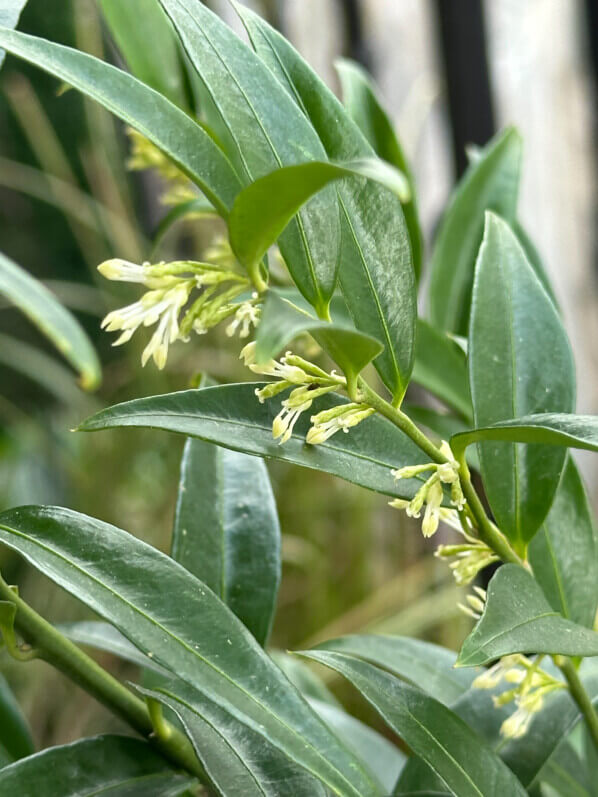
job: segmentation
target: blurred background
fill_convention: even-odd
[[[0,249],[51,287],[82,321],[101,355],[104,371],[102,388],[92,396],[85,393],[20,313],[0,305],[0,507],[36,502],[62,504],[113,523],[168,551],[183,439],[157,432],[119,431],[86,436],[67,431],[96,408],[131,398],[187,388],[202,370],[222,382],[248,378],[238,364],[238,346],[217,330],[188,346],[175,346],[164,372],[141,367],[142,333],[126,346],[114,350],[98,326],[105,312],[138,297],[135,292],[117,290],[97,277],[96,265],[114,255],[139,262],[150,257],[156,228],[168,210],[161,199],[165,188],[156,172],[127,169],[132,144],[122,125],[74,91],[63,91],[56,80],[8,56],[0,75]],[[485,144],[500,127],[514,123],[524,136],[525,150],[519,217],[537,245],[556,290],[577,359],[579,412],[598,413],[598,352],[596,108],[598,57],[598,6],[589,0],[266,0],[247,3],[278,27],[336,91],[339,83],[332,63],[340,55],[358,60],[372,73],[396,125],[416,178],[421,219],[428,248],[450,191],[467,166],[466,146]],[[385,499],[331,477],[274,463],[270,467],[283,530],[284,573],[273,643],[280,648],[302,646],[343,633],[371,630],[418,635],[455,648],[470,626],[456,608],[459,595],[444,564],[437,562],[415,526],[387,506]],[[1,654],[0,663],[33,725],[40,747],[118,726],[115,720],[42,663],[15,666]],[[76,47],[122,66],[122,55],[95,0],[30,0],[18,29]],[[54,622],[84,618],[84,611],[6,550],[1,550],[0,565],[6,581],[19,584],[24,596]],[[158,245],[153,259],[169,259],[180,253],[199,257],[223,233],[214,220],[195,218],[175,225]],[[598,466],[589,457],[580,459],[596,507],[598,503]],[[234,14],[225,0],[207,3],[241,32]],[[134,674],[106,655],[100,661],[124,677]]]

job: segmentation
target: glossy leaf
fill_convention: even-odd
[[[41,68],[89,96],[149,139],[198,185],[222,215],[226,216],[240,187],[238,179],[227,158],[207,133],[184,112],[160,94],[128,74],[89,55],[45,40],[0,28],[0,45],[13,54]]]
[[[180,107],[187,110],[187,96],[185,86],[185,74],[177,39],[167,18],[157,0],[100,0],[100,6],[104,17],[123,57],[133,75]],[[159,44],[160,54],[159,60],[156,56],[155,50],[151,43]]]
[[[552,303],[533,272],[518,241],[506,223],[488,212],[483,241],[476,266],[469,344],[469,371],[475,426],[484,426],[534,413],[571,412],[575,398],[575,380],[573,358],[565,331]],[[529,542],[547,515],[557,489],[565,458],[564,449],[485,443],[478,446],[485,491],[499,527],[521,551]]]
[[[166,683],[155,689],[136,687],[141,694],[156,700],[176,713],[216,792],[223,797],[276,797],[285,794],[301,797],[326,797],[324,786],[270,744],[258,733],[240,723],[216,702],[199,693],[187,684],[177,683]]]
[[[35,749],[27,721],[9,686],[4,677],[0,674],[0,756],[12,761],[31,755]]]
[[[541,413],[498,422],[492,425],[458,433],[452,438],[451,444],[454,451],[460,452],[473,443],[485,441],[515,442],[567,447],[594,451],[598,451],[598,416],[567,413]]]
[[[393,744],[380,734],[349,714],[343,709],[315,699],[310,699],[309,702],[312,707],[326,723],[364,763],[377,777],[380,781],[384,794],[390,794],[395,783],[406,760],[406,756]]]
[[[310,160],[326,160],[326,154],[315,132],[260,59],[239,39],[227,25],[201,3],[191,0],[159,0],[173,22],[187,53],[201,80],[217,124],[215,131],[246,184],[276,169]],[[280,238],[280,249],[297,286],[320,315],[324,315],[335,287],[339,260],[340,230],[338,208],[334,190],[330,187],[313,198],[289,225]]]
[[[454,652],[434,644],[409,637],[362,634],[354,634],[327,641],[317,646],[314,650],[330,651],[360,658],[385,669],[443,703],[449,705],[468,690],[476,674],[468,671],[453,669],[457,657]]]
[[[318,703],[325,703],[341,709],[342,705],[321,679],[308,664],[294,655],[280,651],[275,650],[270,652],[271,657],[286,676],[308,701],[314,700]]]
[[[530,544],[529,559],[536,580],[540,585],[553,609],[572,621],[593,629],[598,599],[596,587],[598,583],[598,540],[590,506],[580,473],[573,459],[569,457],[551,509],[544,523]]]
[[[256,387],[255,382],[211,387],[133,400],[101,411],[84,421],[78,429],[85,431],[122,427],[151,427],[196,437],[247,453],[291,462],[306,467],[330,473],[378,492],[399,497],[412,497],[423,482],[419,479],[395,481],[390,472],[392,468],[428,461],[425,456],[406,435],[384,419],[375,415],[365,420],[347,434],[335,435],[321,445],[312,446],[305,444],[305,436],[310,423],[309,414],[335,406],[346,400],[330,394],[314,401],[313,410],[303,414],[296,423],[291,440],[280,446],[272,437],[272,422],[281,407],[275,399],[260,404],[254,394]]]
[[[0,0],[0,26],[9,29],[13,29],[17,26],[21,12],[27,4],[27,0]],[[0,69],[6,56],[4,50],[0,49]]]
[[[265,303],[257,333],[256,358],[258,362],[265,362],[275,356],[299,334],[308,333],[321,345],[341,368],[349,381],[355,378],[363,368],[377,356],[383,348],[380,342],[348,325],[320,321],[270,290]]]
[[[386,348],[373,362],[384,383],[396,399],[403,397],[413,366],[415,340],[416,306],[415,280],[408,231],[400,202],[382,187],[370,181],[359,187],[352,181],[339,187],[343,233],[339,278],[343,295],[354,323],[359,330],[381,341]],[[372,157],[375,152],[340,102],[288,42],[261,18],[239,3],[234,3],[257,53],[309,119],[319,136],[330,159],[341,161]]]
[[[516,565],[503,565],[490,581],[485,609],[483,615],[463,644],[456,666],[471,666],[484,664],[507,654],[528,652],[576,656],[598,656],[598,634],[566,619],[553,610],[533,576],[523,568]]]
[[[423,239],[418,214],[414,180],[393,123],[378,97],[376,89],[366,71],[357,62],[341,59],[335,63],[340,80],[344,105],[350,115],[379,157],[394,166],[406,175],[409,182],[411,198],[403,204],[403,211],[408,229],[416,278],[421,275],[423,244]]]
[[[482,151],[479,158],[471,163],[455,192],[444,217],[434,245],[430,267],[429,305],[430,319],[434,326],[452,333],[467,334],[471,293],[476,259],[484,232],[484,213],[491,209],[511,223],[515,219],[517,203],[522,149],[521,137],[515,129],[509,128],[496,136]]]
[[[415,363],[412,377],[413,381],[421,385],[431,392],[466,419],[473,419],[469,390],[466,355],[456,342],[424,320],[418,318]]]
[[[356,797],[371,788],[370,778],[321,722],[234,614],[201,582],[172,559],[120,529],[92,518],[61,508],[25,507],[0,514],[0,541],[16,550],[42,572],[112,624],[143,652],[229,712],[239,721],[263,736],[270,743],[324,782],[336,794]]]
[[[178,773],[149,743],[129,737],[106,735],[78,741],[72,744],[50,748],[26,758],[0,770],[0,792],[3,797],[39,797],[43,795],[59,795],[63,797],[78,797],[82,795],[101,794],[107,797],[123,797],[142,793],[144,797],[175,797],[182,794],[197,782],[192,776]]]
[[[6,256],[0,253],[0,293],[19,308],[54,344],[75,369],[79,371],[82,385],[85,389],[92,390],[99,384],[101,377],[100,365],[95,352],[86,334],[73,316],[64,308],[47,288]]]
[[[403,174],[377,158],[365,158],[336,164],[326,161],[311,161],[281,168],[257,179],[239,193],[235,201],[229,220],[229,232],[232,249],[251,274],[269,248],[273,245],[302,206],[332,182],[345,179],[363,178],[377,182],[398,196],[402,202],[408,201],[410,194],[409,184]]]
[[[415,754],[425,760],[442,779],[453,793],[462,797],[502,797],[506,795],[525,795],[524,788],[493,751],[458,717],[444,705],[419,690],[402,683],[392,675],[366,662],[340,653],[325,651],[309,651],[302,654],[335,670],[348,679],[374,707],[393,730],[398,733]]]
[[[262,460],[199,440],[190,438],[184,448],[173,533],[171,556],[207,585],[239,618],[261,644],[266,645],[272,624],[280,579],[280,530],[275,502],[266,466]]]

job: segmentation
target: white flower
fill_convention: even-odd
[[[458,608],[463,612],[476,620],[480,619],[485,608],[486,596],[486,591],[477,586],[474,586],[474,594],[468,594],[466,597],[466,605],[459,603]]]
[[[237,309],[233,320],[226,328],[226,333],[230,338],[234,335],[239,327],[241,327],[240,333],[240,337],[244,338],[248,337],[251,331],[251,326],[256,327],[259,321],[260,313],[260,309],[250,302],[243,302]]]
[[[376,411],[366,405],[355,403],[348,403],[321,412],[311,418],[312,426],[309,430],[306,438],[306,442],[313,445],[320,444],[324,442],[337,432],[341,430],[346,433]]]
[[[523,657],[517,654],[508,656],[504,656],[493,665],[477,677],[472,684],[473,688],[486,689],[491,689],[497,686],[505,677],[506,673],[519,665]]]
[[[422,532],[425,537],[430,537],[437,531],[440,515],[440,509],[443,498],[443,492],[440,480],[435,480],[433,476],[429,481],[430,482],[426,497],[426,506],[422,523]]]

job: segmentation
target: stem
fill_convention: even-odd
[[[580,679],[576,669],[571,659],[559,656],[555,658],[555,662],[563,674],[568,683],[571,694],[583,715],[596,748],[598,749],[598,716],[590,698],[583,685]]]
[[[9,587],[0,576],[0,599],[14,603],[16,607],[15,627],[26,641],[37,649],[39,657],[56,668],[128,723],[134,730],[157,746],[164,755],[175,764],[194,774],[205,782],[205,773],[197,759],[190,743],[184,735],[164,721],[162,731],[167,724],[169,734],[157,736],[146,703],[135,695],[101,667],[97,663],[38,614]]]

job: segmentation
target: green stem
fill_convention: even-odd
[[[38,656],[56,668],[128,723],[131,727],[158,747],[163,754],[175,764],[194,774],[205,782],[206,776],[187,738],[171,725],[168,734],[156,736],[147,704],[135,695],[37,613],[10,588],[0,576],[0,599],[11,602],[17,607],[15,627],[23,638],[38,650]]]
[[[555,662],[563,674],[568,684],[570,692],[583,715],[595,746],[598,750],[598,715],[595,708],[579,677],[578,673],[571,659],[559,656],[555,658]]]

